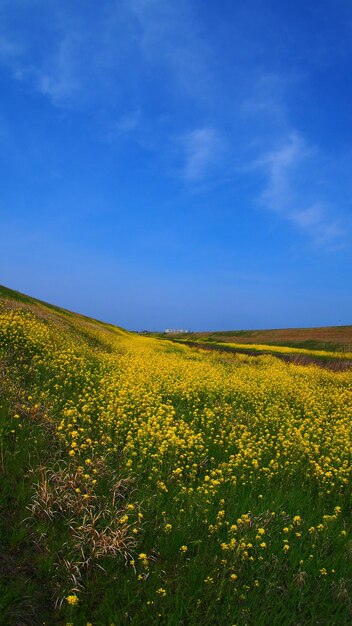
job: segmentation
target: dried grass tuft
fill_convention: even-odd
[[[97,568],[105,571],[100,561],[107,558],[122,559],[126,564],[132,557],[131,552],[135,546],[135,540],[131,532],[131,526],[122,519],[126,515],[125,498],[130,489],[131,481],[125,478],[113,480],[108,497],[94,495],[92,490],[87,492],[87,485],[83,483],[82,474],[77,470],[70,470],[67,466],[58,463],[53,469],[41,468],[39,481],[34,485],[34,492],[29,508],[32,518],[52,522],[59,517],[69,538],[63,545],[54,567],[54,576],[56,591],[55,606],[61,606],[67,593],[78,593],[84,589],[84,582],[89,572]],[[48,539],[44,532],[42,536],[44,542]]]

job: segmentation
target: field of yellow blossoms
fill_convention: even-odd
[[[350,624],[352,620],[351,460],[352,370],[338,372],[312,365],[304,367],[286,363],[270,355],[256,357],[205,351],[139,335],[49,306],[3,288],[0,292],[0,386],[1,486],[0,623],[5,626],[60,625],[88,626],[137,625],[261,626]]]

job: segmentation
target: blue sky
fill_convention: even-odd
[[[0,0],[0,238],[0,283],[59,305],[133,329],[144,328],[185,327],[197,330],[352,324],[352,114],[352,5],[346,0],[296,1],[134,0]]]

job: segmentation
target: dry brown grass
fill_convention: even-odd
[[[69,470],[65,465],[59,463],[52,469],[41,468],[40,477],[34,486],[34,491],[29,510],[31,514],[29,520],[33,520],[53,522],[54,518],[60,517],[62,523],[68,533],[68,540],[64,543],[55,563],[53,575],[56,582],[56,605],[61,606],[66,594],[81,591],[84,587],[84,580],[91,570],[98,568],[104,571],[100,561],[109,558],[120,558],[126,563],[132,558],[131,553],[135,545],[135,540],[131,531],[131,525],[122,520],[126,512],[125,497],[131,486],[131,481],[125,478],[113,481],[108,498],[99,497],[84,487],[81,472]],[[47,537],[46,532],[36,539],[44,550]]]

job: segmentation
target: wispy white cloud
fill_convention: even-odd
[[[45,3],[39,0],[31,17],[34,28],[39,28],[42,40],[39,48],[37,39],[27,27],[21,32],[17,27],[18,5],[14,16],[6,16],[0,29],[0,62],[11,69],[14,76],[49,98],[55,106],[79,106],[101,94],[101,101],[112,102],[121,102],[121,95],[133,84],[148,76],[160,79],[159,72],[163,72],[162,81],[180,90],[179,97],[189,97],[198,102],[210,97],[212,92],[209,54],[205,39],[201,37],[191,3],[181,0],[176,4],[171,0],[108,0],[103,9],[96,11],[96,19],[89,18],[66,2],[53,2],[48,21],[42,19],[40,8],[45,8]],[[29,6],[24,6],[21,16],[26,14]]]
[[[126,75],[127,68],[123,58],[133,50],[135,24],[133,23],[131,11],[121,2],[108,1],[104,10],[96,11],[96,19],[90,14],[77,9],[68,2],[53,2],[47,15],[47,4],[39,0],[34,5],[32,13],[28,14],[30,10],[29,2],[20,7],[14,1],[14,11],[5,11],[0,28],[0,63],[8,67],[15,78],[46,97],[57,107],[80,108],[93,102],[115,103],[120,92],[123,81],[118,79]],[[26,17],[32,20],[32,28],[28,27]],[[132,63],[128,70],[133,72]]]
[[[211,69],[211,55],[205,37],[201,35],[196,15],[193,11],[192,3],[180,0],[176,3],[172,0],[129,0],[128,4],[138,26],[138,43],[144,60],[150,67],[167,69],[167,79],[173,81],[178,88],[182,90],[183,97],[187,96],[200,102],[206,102],[213,97],[214,85]]]
[[[220,135],[216,129],[211,127],[202,127],[194,130],[183,136],[180,143],[182,147],[184,162],[181,172],[182,177],[188,182],[198,182],[204,179],[218,163],[224,149],[223,141]]]
[[[171,0],[108,0],[103,10],[97,12],[97,19],[85,19],[84,14],[65,3],[53,3],[51,21],[33,18],[34,24],[43,23],[42,44],[26,28],[20,36],[9,20],[6,31],[13,37],[0,39],[0,61],[12,71],[14,77],[45,97],[56,107],[77,110],[95,107],[104,141],[117,142],[128,133],[138,145],[159,156],[167,173],[176,172],[175,161],[179,160],[181,150],[183,161],[182,178],[189,183],[201,180],[221,151],[220,133],[200,120],[209,118],[209,110],[215,89],[206,39],[201,35],[192,3],[182,0],[176,4]],[[190,132],[183,132],[182,127],[191,125],[188,118],[180,124],[175,113],[179,105],[186,105],[200,118],[199,126]],[[154,99],[156,89],[164,100],[164,110],[156,111]],[[175,142],[175,120],[179,127],[176,133],[179,139]],[[37,11],[41,4],[40,0],[36,3]]]
[[[40,50],[31,29],[27,29],[22,33],[8,25],[8,33],[0,31],[0,64],[8,68],[15,79],[29,86],[32,90],[36,91],[49,98],[55,106],[63,106],[72,104],[73,100],[82,96],[82,88],[84,84],[84,78],[89,72],[85,71],[83,59],[89,65],[89,57],[84,40],[85,33],[77,25],[73,25],[70,20],[60,19],[56,15],[53,21],[55,27],[50,26],[44,34]],[[1,27],[6,31],[5,26]],[[55,6],[53,11],[55,15]]]
[[[274,212],[280,217],[290,222],[297,228],[309,236],[316,243],[320,245],[337,245],[341,240],[343,232],[340,222],[333,215],[332,207],[325,201],[321,199],[316,191],[317,181],[313,178],[317,176],[314,160],[318,157],[317,151],[309,147],[301,135],[293,131],[288,134],[279,147],[269,152],[256,162],[256,166],[264,172],[266,179],[265,187],[260,197],[260,203],[267,209]],[[311,201],[312,197],[317,199]]]
[[[293,192],[292,185],[292,175],[305,157],[307,152],[305,144],[302,137],[295,132],[291,132],[284,140],[283,144],[261,157],[256,163],[259,166],[264,170],[267,176],[267,183],[261,197],[262,202],[270,209],[280,214],[284,214]]]
[[[49,63],[44,62],[41,67],[37,67],[31,71],[38,91],[51,99],[54,105],[61,106],[70,101],[81,92],[82,86],[82,78],[80,74],[83,70],[81,62],[81,55],[83,46],[82,37],[79,32],[68,32],[61,39]]]
[[[103,138],[117,143],[123,135],[132,138],[143,149],[154,155],[167,174],[171,171],[192,189],[207,181],[215,182],[231,179],[237,162],[236,174],[243,181],[252,167],[263,178],[263,191],[259,199],[259,204],[322,244],[339,240],[342,235],[337,216],[338,210],[321,191],[319,165],[325,158],[295,127],[289,116],[289,90],[297,86],[298,76],[283,76],[270,71],[270,67],[258,78],[258,66],[235,67],[226,75],[231,85],[226,85],[215,68],[221,69],[221,44],[217,50],[211,50],[210,37],[204,36],[196,13],[197,4],[184,0],[109,0],[86,20],[84,11],[67,0],[54,2],[43,20],[40,13],[48,6],[43,0],[36,0],[34,26],[40,30],[40,38],[33,34],[28,26],[21,32],[7,23],[7,28],[0,27],[0,62],[10,68],[15,78],[25,83],[48,99],[55,107],[82,108],[93,105]],[[29,3],[15,3],[19,12],[32,10]],[[240,46],[234,39],[233,47]]]
[[[292,125],[289,107],[291,91],[302,85],[304,77],[298,74],[286,76],[266,72],[253,84],[251,93],[244,99],[241,111],[245,121],[253,124],[254,130],[251,148],[251,156],[244,160],[248,165],[243,168],[244,172],[253,170],[256,174],[256,184],[262,178],[262,191],[255,200],[261,208],[292,224],[296,231],[300,231],[315,245],[332,249],[340,246],[343,242],[342,213],[340,207],[330,200],[323,174],[331,170],[331,163],[328,156]]]
[[[323,204],[316,203],[304,209],[298,210],[293,210],[290,217],[294,224],[309,234],[315,243],[320,246],[328,247],[332,249],[340,248],[343,243],[344,230],[340,220],[332,218],[329,208]]]

